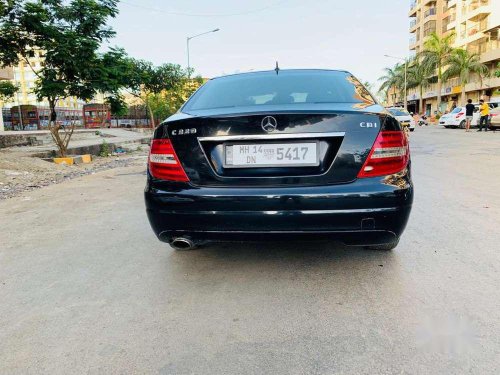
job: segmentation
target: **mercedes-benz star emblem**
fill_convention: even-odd
[[[261,122],[261,126],[263,130],[269,133],[274,131],[277,127],[277,121],[274,117],[270,116],[267,116],[263,118]]]

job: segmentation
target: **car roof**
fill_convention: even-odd
[[[262,74],[272,73],[277,74],[281,72],[322,72],[320,71],[327,72],[337,72],[344,73],[353,75],[349,71],[340,69],[323,69],[315,68],[317,69],[312,68],[308,69],[302,68],[304,69],[279,69],[278,71],[274,70],[251,71],[224,75],[219,76],[211,78],[210,80],[214,80],[223,78],[243,75]]]

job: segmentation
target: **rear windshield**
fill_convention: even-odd
[[[404,109],[390,108],[389,107],[389,112],[395,116],[408,116],[410,115],[409,112],[405,111]]]
[[[364,87],[349,73],[334,71],[281,71],[277,73],[273,71],[269,72],[250,73],[223,77],[209,81],[193,95],[183,108],[183,110],[202,110],[228,107],[297,104],[304,103],[363,103],[367,105],[375,104],[374,99]]]

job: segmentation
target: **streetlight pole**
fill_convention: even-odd
[[[188,74],[188,78],[190,78],[190,40],[197,37],[211,33],[216,32],[220,30],[221,29],[217,28],[216,29],[201,33],[193,36],[187,37],[186,41],[187,43],[187,62]]]
[[[407,110],[407,71],[408,59],[389,55],[384,55],[385,57],[397,59],[403,61],[404,61],[404,109]]]

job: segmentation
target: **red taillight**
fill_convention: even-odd
[[[381,131],[378,135],[370,152],[361,170],[358,174],[358,178],[363,178],[387,175],[399,172],[403,170],[407,166],[409,158],[409,150],[407,136],[401,131]]]
[[[459,112],[456,116],[457,119],[463,115],[465,113],[463,112]]]
[[[172,145],[169,139],[154,139],[152,142],[149,157],[149,171],[154,178],[165,180],[187,182],[189,179],[181,165]]]

